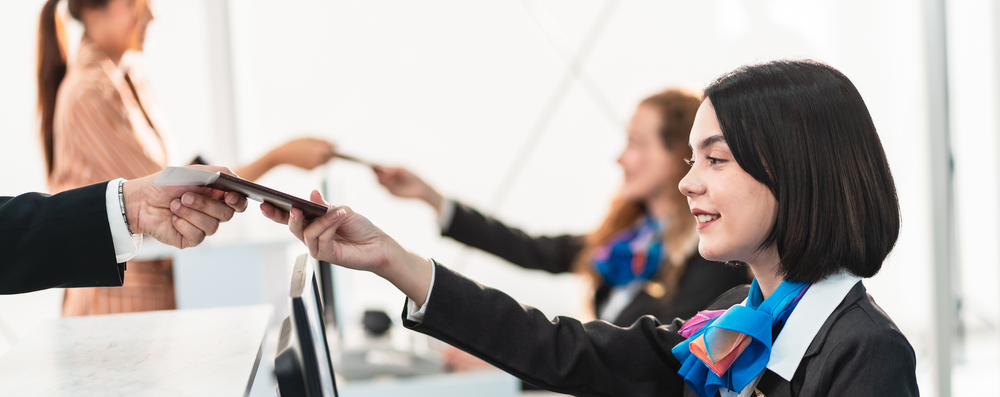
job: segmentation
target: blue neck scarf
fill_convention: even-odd
[[[702,397],[713,397],[722,386],[738,394],[765,369],[770,357],[772,343],[810,284],[784,280],[766,301],[755,278],[749,293],[746,306],[736,305],[722,313],[704,312],[708,317],[718,316],[699,323],[700,329],[691,333],[688,339],[672,348],[672,352],[683,365],[677,373],[682,376],[686,384]],[[681,334],[686,336],[685,331],[692,332],[682,328]]]
[[[657,272],[664,254],[662,243],[662,229],[659,223],[647,214],[635,227],[625,230],[597,249],[592,259],[594,268],[603,278],[606,283],[613,287],[623,286],[637,280],[647,280],[653,277]]]

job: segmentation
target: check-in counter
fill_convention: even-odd
[[[0,394],[19,396],[247,396],[260,362],[263,343],[272,315],[271,305],[249,306],[191,310],[175,310],[67,318],[49,321],[36,329],[0,358]]]

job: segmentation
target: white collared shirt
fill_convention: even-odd
[[[425,314],[427,305],[430,300],[435,280],[437,262],[431,259],[432,265],[432,269],[431,280],[425,300],[423,305],[418,308],[413,300],[408,298],[407,301],[407,320],[415,322],[422,322]]]
[[[121,178],[108,182],[106,190],[106,210],[116,256],[117,263],[123,263],[135,257],[142,243],[142,234],[132,235],[126,226],[121,211],[122,207],[118,193],[118,186],[124,179]]]
[[[607,321],[613,323],[621,314],[633,301],[637,295],[641,292],[646,284],[647,280],[635,280],[627,284],[620,286],[612,287],[609,292],[607,300],[598,309],[598,319]]]
[[[446,198],[442,200],[440,208],[438,210],[438,224],[442,234],[447,232],[452,222],[454,215],[456,204],[455,200]]]

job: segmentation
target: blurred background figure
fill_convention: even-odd
[[[627,145],[617,160],[624,175],[624,181],[601,226],[587,235],[533,236],[511,227],[466,205],[444,198],[437,190],[405,168],[374,167],[380,183],[396,196],[420,199],[438,211],[442,235],[493,254],[521,267],[557,273],[574,272],[585,275],[592,285],[594,298],[588,303],[591,316],[626,328],[643,315],[653,315],[664,323],[676,318],[689,318],[725,291],[750,281],[746,270],[739,266],[709,261],[699,255],[695,221],[684,197],[676,187],[688,168],[684,161],[692,155],[687,143],[693,120],[702,98],[696,93],[672,88],[647,98],[640,103],[627,127]],[[486,364],[455,348],[444,352],[444,363],[455,370],[473,369]]]
[[[154,18],[146,0],[66,0],[69,15],[83,24],[83,37],[73,63],[68,65],[66,33],[57,11],[59,0],[48,0],[41,11],[38,44],[38,106],[41,117],[41,134],[50,190],[54,193],[119,177],[134,178],[155,173],[168,165],[168,134],[164,129],[140,70],[121,61],[128,51],[142,51],[147,27]],[[176,308],[171,258],[132,262],[127,263],[128,275],[122,288],[89,288],[66,290],[63,305],[63,316],[71,316],[169,309]],[[309,170],[325,163],[335,155],[334,145],[322,139],[302,138],[289,141],[249,164],[236,169],[238,175],[254,181],[278,165],[290,165]]]

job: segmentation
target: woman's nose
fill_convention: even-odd
[[[705,190],[704,184],[696,174],[695,169],[693,168],[680,180],[678,187],[681,193],[686,196],[691,197],[697,195],[703,194]]]

